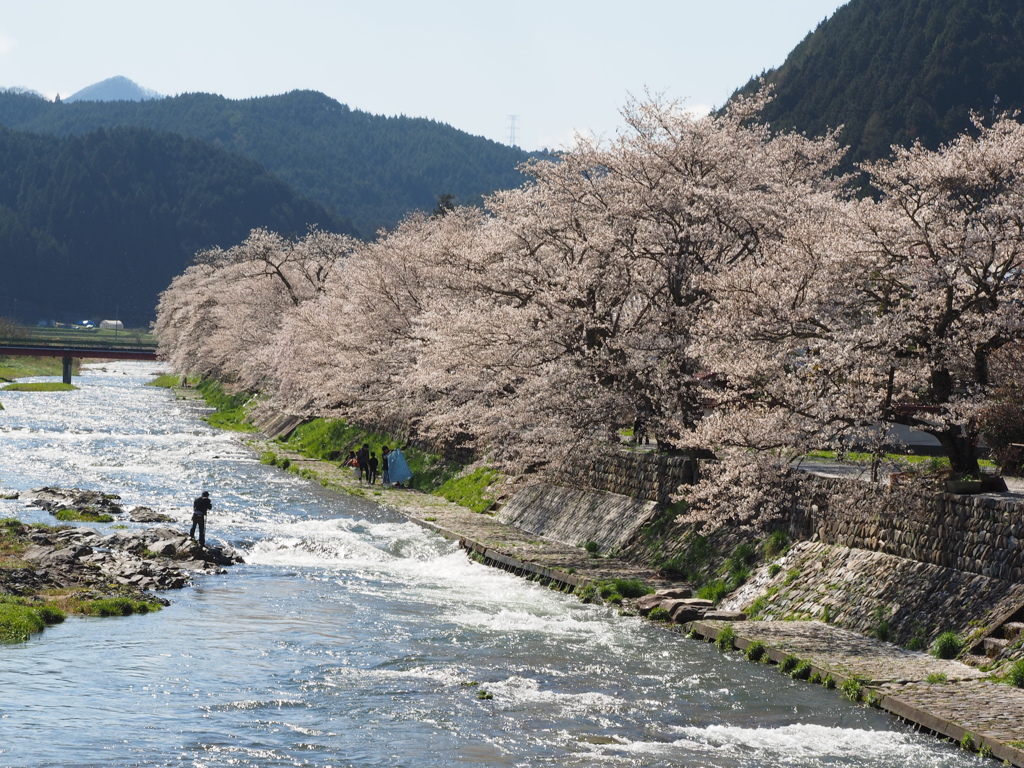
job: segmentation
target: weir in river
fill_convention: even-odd
[[[90,488],[120,494],[126,506],[145,505],[172,516],[186,530],[191,498],[208,489],[215,502],[207,535],[241,549],[247,564],[165,595],[173,605],[155,614],[114,619],[72,618],[18,646],[0,646],[0,765],[9,766],[555,766],[969,766],[979,759],[910,730],[889,716],[698,643],[474,563],[452,543],[369,501],[335,493],[261,463],[235,436],[205,426],[200,403],[172,400],[166,391],[142,386],[157,372],[153,364],[123,363],[85,369],[79,392],[3,394],[0,421],[0,492],[50,485]],[[0,502],[0,517],[53,523],[47,514],[9,499]]]

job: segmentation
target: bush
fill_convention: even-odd
[[[765,558],[772,559],[785,552],[789,545],[789,536],[785,531],[779,530],[775,530],[765,541],[763,547]]]
[[[810,678],[812,671],[812,664],[808,661],[802,661],[794,667],[790,673],[790,675],[793,679],[806,680]]]
[[[846,679],[842,685],[842,693],[853,702],[859,702],[863,699],[864,693],[863,687],[865,682],[860,678],[854,676]]]
[[[734,645],[735,633],[733,626],[730,624],[724,627],[719,633],[715,643],[717,648],[722,651],[732,650]]]
[[[786,656],[780,664],[779,669],[782,674],[790,675],[797,666],[802,662],[799,658],[792,654]]]
[[[704,599],[711,600],[716,603],[726,596],[730,591],[729,585],[720,578],[705,585],[698,590],[698,597]]]
[[[745,654],[747,660],[754,662],[760,661],[767,656],[768,649],[765,643],[761,641],[753,641],[747,648]]]
[[[591,558],[595,558],[600,555],[601,547],[599,543],[590,539],[582,545],[584,550],[586,551]]]
[[[1015,687],[1020,688],[1024,688],[1024,659],[1015,662],[1011,667],[1006,677],[1006,682]]]
[[[964,647],[964,641],[959,635],[952,631],[948,631],[940,634],[931,645],[930,652],[934,657],[941,659],[954,659],[960,654]]]
[[[671,613],[662,607],[658,606],[650,611],[647,617],[649,620],[661,622],[666,622],[671,621]]]
[[[639,579],[612,579],[609,583],[619,595],[625,598],[637,598],[655,592],[652,588],[643,581]]]

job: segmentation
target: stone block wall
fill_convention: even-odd
[[[992,578],[1020,582],[1024,573],[1024,502],[1003,496],[934,494],[887,493],[885,489],[852,480],[833,478],[811,478],[794,511],[803,515],[822,542],[873,551]]]
[[[772,620],[818,619],[871,636],[879,636],[904,645],[916,640],[919,648],[927,646],[943,631],[952,630],[968,636],[984,631],[995,616],[1008,614],[1024,602],[1024,585],[874,551],[823,543],[799,542],[778,563],[781,567],[773,577],[766,566],[723,604],[726,609],[751,611],[755,618]]]
[[[576,546],[592,541],[597,542],[604,552],[621,551],[654,516],[659,506],[670,503],[670,497],[680,485],[694,482],[694,464],[688,457],[622,451],[608,453],[571,455],[548,474],[544,481],[521,488],[497,515],[500,521],[557,541]]]
[[[693,483],[695,476],[695,464],[690,457],[641,452],[618,451],[613,453],[593,454],[572,454],[558,467],[549,474],[549,482],[571,488],[584,488],[616,494],[649,501],[664,505],[670,503],[670,496],[681,485]]]
[[[519,490],[497,515],[498,520],[546,538],[574,546],[580,546],[591,541],[599,543],[602,552],[620,551],[652,517],[656,506],[653,502],[612,493],[560,486],[547,483],[538,483]]]

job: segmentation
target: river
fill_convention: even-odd
[[[727,653],[472,562],[449,542],[368,501],[331,491],[259,462],[237,437],[211,429],[199,419],[204,408],[143,384],[157,372],[152,362],[86,367],[75,393],[0,393],[0,493],[48,484],[120,493],[126,506],[145,505],[172,515],[185,527],[192,497],[208,489],[215,503],[208,536],[241,549],[247,563],[165,595],[173,605],[154,614],[124,618],[71,618],[18,646],[0,646],[0,766],[402,766],[858,766],[976,766],[984,763],[928,736],[918,735],[888,716]],[[52,522],[46,514],[13,500],[0,502],[0,517]]]

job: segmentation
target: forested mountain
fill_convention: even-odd
[[[128,78],[121,76],[116,76],[88,86],[76,92],[63,100],[67,103],[78,101],[139,101],[164,98],[161,94],[140,86]]]
[[[101,129],[76,137],[39,136],[0,127],[0,316],[13,316],[23,320],[117,317],[131,325],[143,325],[153,319],[158,294],[185,268],[198,250],[215,246],[230,247],[245,239],[252,228],[266,227],[287,236],[303,235],[310,224],[334,231],[345,231],[345,225],[312,200],[297,197],[289,187],[254,162],[195,139],[138,128]]]
[[[984,112],[1024,109],[1024,4],[1017,0],[851,0],[793,49],[782,66],[763,75],[776,87],[776,99],[767,109],[763,118],[777,129],[796,129],[816,136],[829,127],[845,125],[841,140],[851,147],[849,162],[883,157],[892,144],[906,145],[916,138],[932,149],[969,127],[969,111]],[[756,78],[745,86],[744,93],[757,87]]]
[[[55,103],[29,92],[0,91],[0,124],[21,130],[65,136],[87,133],[100,127],[137,126],[199,138],[254,160],[297,190],[351,221],[363,237],[372,237],[377,228],[395,225],[410,209],[433,210],[440,195],[452,195],[458,203],[471,204],[497,189],[518,187],[525,180],[515,167],[527,158],[527,153],[427,119],[377,116],[350,108],[316,91],[294,91],[283,95],[242,100],[201,93],[137,102],[128,101]]]

